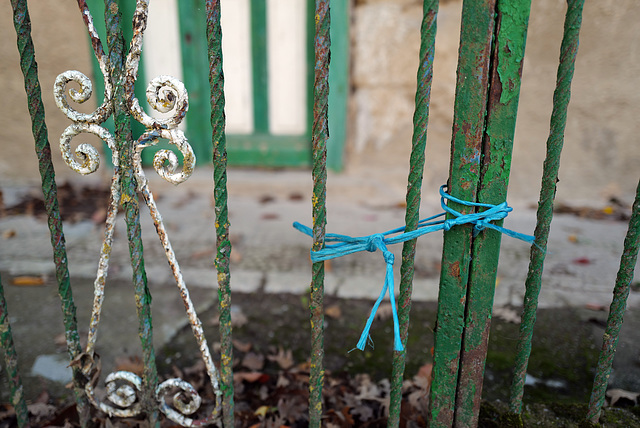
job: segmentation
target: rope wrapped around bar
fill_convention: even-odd
[[[383,233],[360,237],[353,237],[346,235],[327,233],[325,239],[325,243],[335,242],[318,251],[311,251],[311,259],[313,263],[327,260],[362,251],[374,252],[378,250],[382,252],[386,265],[386,273],[384,285],[378,298],[373,307],[356,347],[360,350],[364,350],[366,343],[369,338],[369,331],[379,306],[388,290],[391,304],[394,328],[394,349],[399,352],[404,350],[400,339],[399,326],[394,294],[394,277],[393,273],[394,255],[386,246],[411,240],[426,234],[442,230],[446,231],[457,225],[468,224],[474,224],[474,237],[483,230],[489,228],[509,236],[534,245],[534,236],[524,234],[496,225],[490,222],[504,219],[514,209],[505,202],[497,205],[471,202],[460,200],[446,193],[446,185],[440,187],[441,205],[445,212],[426,218],[420,221],[416,230],[406,233],[404,227],[397,228]],[[463,205],[488,209],[477,213],[463,214],[447,206],[447,200]],[[312,229],[295,221],[293,227],[312,237]],[[442,219],[448,212],[454,218]]]

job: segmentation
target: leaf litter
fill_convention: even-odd
[[[309,333],[305,320],[308,316],[307,302],[298,295],[267,296],[260,293],[250,295],[240,294],[234,296],[235,313],[245,315],[239,324],[234,326],[233,354],[236,427],[308,427],[308,408],[310,365],[306,339]],[[391,366],[388,351],[392,345],[392,319],[375,321],[376,330],[371,332],[377,349],[348,353],[361,332],[362,321],[370,311],[371,302],[354,300],[346,301],[326,296],[326,307],[341,307],[341,316],[337,318],[325,317],[325,374],[323,390],[323,427],[385,427],[389,410],[390,383],[387,379]],[[406,377],[402,385],[401,428],[426,427],[431,382],[432,354],[431,324],[435,307],[417,302],[410,329],[420,327],[420,340],[414,344],[409,343]],[[202,408],[193,416],[202,417],[210,411],[214,396],[204,365],[198,358],[194,339],[187,328],[170,341],[176,356],[172,358],[170,346],[158,352],[158,371],[162,376],[160,380],[178,377],[191,383],[203,399]],[[41,406],[39,419],[32,415],[32,426],[78,427],[76,405],[48,398],[45,403],[56,407],[56,413],[44,420],[46,407]],[[109,420],[98,413],[93,421],[100,427],[147,427],[145,420],[133,418]],[[15,426],[15,415],[11,406],[0,406],[0,426]],[[496,319],[496,329],[490,337],[495,338],[505,334],[504,329],[513,324]],[[132,358],[118,360],[118,364],[137,366],[138,359]],[[207,321],[215,318],[215,308],[202,314]],[[174,423],[163,419],[162,427],[175,427]],[[219,350],[212,341],[213,352],[219,355]],[[625,393],[619,401],[631,401]],[[546,312],[541,310],[540,318],[544,321]],[[187,347],[193,341],[193,348]]]
[[[295,363],[290,349],[279,347],[264,355],[251,351],[236,360],[234,376],[236,427],[265,428],[308,427],[309,362]],[[390,391],[389,379],[375,381],[367,374],[349,375],[345,373],[334,374],[327,370],[323,392],[324,426],[341,428],[352,427],[385,427],[388,415]],[[431,371],[428,363],[410,380],[405,380],[403,386],[403,427],[416,427],[425,426]],[[56,404],[45,391],[28,408],[33,426],[44,426],[74,428],[79,426],[75,404]],[[203,403],[213,403],[215,399],[203,362],[198,360],[191,366],[181,369],[174,365],[166,378],[179,377],[191,383],[203,399]],[[102,414],[94,417],[93,421],[97,426],[106,428],[147,427],[147,422],[138,418],[109,418]],[[0,427],[11,426],[15,421],[15,413],[10,405],[6,405],[0,411]],[[119,368],[140,370],[139,359],[135,357],[123,357],[118,359]],[[172,421],[164,420],[161,426],[167,428],[176,426]],[[198,413],[204,415],[202,408]]]

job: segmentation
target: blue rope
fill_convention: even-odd
[[[441,196],[441,205],[445,212],[419,221],[418,228],[410,232],[406,232],[404,227],[397,228],[380,234],[358,237],[329,233],[325,237],[325,243],[335,242],[318,251],[311,251],[311,259],[313,263],[327,260],[362,251],[374,252],[378,250],[382,252],[386,265],[386,273],[384,285],[380,294],[373,307],[369,317],[357,344],[357,349],[364,350],[368,339],[370,339],[369,332],[379,306],[388,290],[391,305],[394,327],[394,349],[399,352],[404,350],[400,337],[399,326],[394,294],[394,277],[393,273],[394,255],[388,250],[387,245],[395,244],[411,240],[428,233],[442,230],[447,231],[456,225],[469,224],[474,224],[474,237],[484,229],[489,228],[509,236],[526,242],[530,244],[535,244],[535,237],[510,230],[496,225],[490,222],[504,219],[514,209],[505,202],[496,205],[464,201],[454,197],[445,192],[446,186],[441,186],[439,192]],[[447,206],[446,199],[465,206],[487,208],[486,210],[478,213],[463,214]],[[312,237],[312,229],[295,221],[293,227]],[[448,212],[454,218],[442,219]]]

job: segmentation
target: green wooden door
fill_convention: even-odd
[[[291,23],[303,26],[305,68],[302,69],[305,95],[303,127],[296,132],[284,133],[273,130],[273,91],[277,90],[270,82],[270,71],[272,72],[275,59],[269,57],[269,38],[270,33],[268,15],[275,2],[264,0],[247,0],[246,19],[250,34],[250,66],[251,105],[245,107],[251,110],[251,125],[249,131],[237,132],[228,123],[227,138],[228,160],[230,165],[284,167],[294,167],[309,166],[311,159],[311,136],[314,63],[313,52],[314,17],[314,1],[307,0],[302,22]],[[191,105],[187,120],[187,135],[200,161],[210,162],[211,152],[209,120],[210,108],[208,97],[208,61],[206,57],[205,21],[204,0],[180,0],[179,5],[180,29],[184,76],[184,82],[189,92]],[[332,169],[342,168],[344,143],[346,136],[347,100],[348,90],[348,16],[349,4],[347,0],[337,0],[332,6],[332,58],[330,78],[330,139],[328,143],[328,164]],[[222,1],[223,27],[223,43],[237,33],[225,27],[225,6],[229,7],[230,1]],[[227,64],[237,52],[227,51],[223,60],[225,64],[225,81],[229,82],[230,74]],[[234,94],[225,82],[227,105]]]

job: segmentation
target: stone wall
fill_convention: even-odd
[[[57,75],[67,70],[78,70],[91,77],[92,72],[90,50],[85,28],[74,1],[40,1],[28,3],[32,24],[32,36],[34,41],[48,129],[57,175],[63,180],[77,175],[62,162],[57,145],[59,137],[65,128],[71,123],[57,107],[53,98],[53,86]],[[16,35],[12,19],[12,10],[10,2],[0,2],[0,92],[4,101],[0,104],[0,183],[4,186],[16,184],[38,184],[40,179],[27,106],[23,77],[20,70],[19,56],[16,46]],[[80,107],[80,111],[89,111],[96,105],[94,100]],[[95,147],[100,147],[99,142],[83,135],[82,139],[87,142],[92,142]]]
[[[594,200],[599,203],[613,195],[631,203],[640,175],[640,122],[636,119],[640,111],[640,91],[636,90],[640,77],[640,31],[637,26],[640,10],[634,0],[605,0],[586,3],[558,190],[558,199],[576,201]],[[412,129],[413,101],[418,60],[420,22],[422,2],[417,0],[358,0],[352,10],[352,85],[350,135],[347,168],[349,174],[370,176],[379,175],[382,167],[387,182],[397,190],[405,186]],[[537,199],[550,117],[566,2],[562,0],[534,0],[532,6],[514,151],[509,199],[530,202]],[[425,192],[436,193],[438,186],[447,181],[461,8],[462,0],[440,1],[425,175]]]

